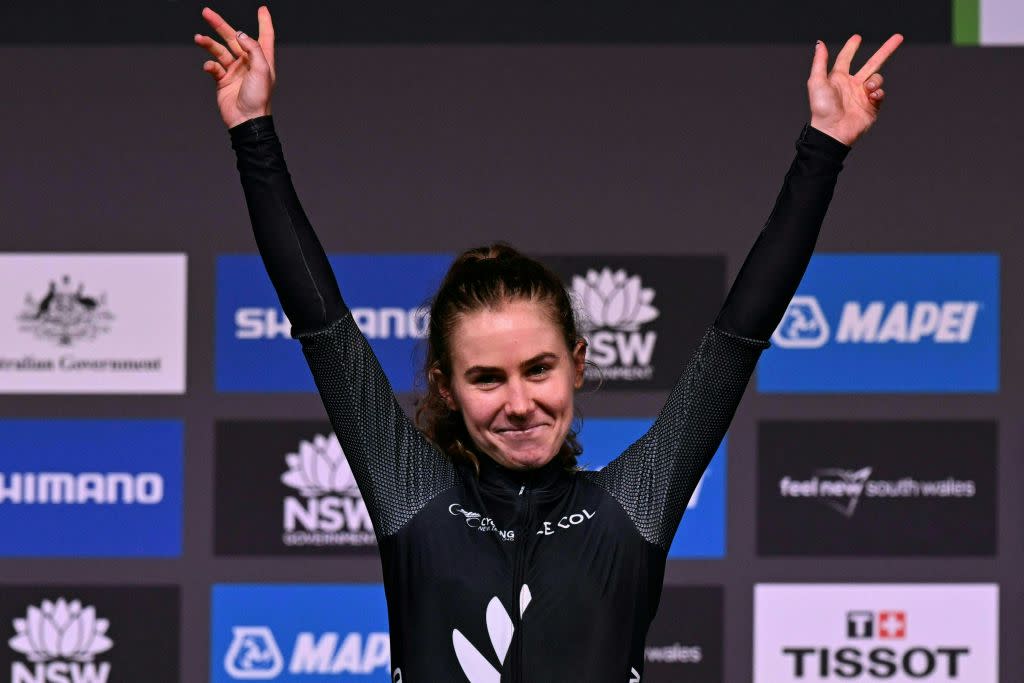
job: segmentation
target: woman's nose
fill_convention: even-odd
[[[507,389],[505,409],[506,413],[511,416],[523,416],[529,413],[532,408],[532,399],[530,396],[529,389],[524,382],[517,380],[510,380],[507,385]]]

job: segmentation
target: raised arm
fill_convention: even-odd
[[[851,144],[873,124],[884,96],[879,68],[903,39],[896,34],[853,76],[848,69],[861,38],[853,36],[838,56],[832,72],[827,73],[827,49],[818,41],[808,85],[812,122],[802,130],[796,144],[797,153],[787,173],[773,209],[741,269],[714,324],[707,329],[651,429],[593,478],[619,501],[643,537],[667,551],[686,505],[726,432],[759,357],[794,294],[809,261],[843,161]]]
[[[228,47],[202,35],[195,40],[216,58],[203,67],[217,81],[218,105],[229,132],[259,252],[292,327],[291,336],[299,340],[335,432],[355,476],[378,537],[394,534],[432,497],[455,483],[454,467],[415,428],[398,403],[384,373],[342,299],[334,273],[294,190],[270,113],[270,95],[275,77],[273,67],[273,30],[268,9],[259,8],[260,38],[256,40],[235,31],[217,13],[205,8],[203,15]]]

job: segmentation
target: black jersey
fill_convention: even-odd
[[[644,666],[644,640],[660,599],[667,552],[689,498],[726,431],[759,356],[802,276],[848,147],[806,126],[797,144],[798,152],[773,211],[717,318],[706,331],[651,429],[599,472],[568,471],[557,461],[527,472],[507,470],[480,453],[481,471],[453,463],[421,434],[400,407],[381,368],[342,300],[325,255],[295,197],[269,117],[260,117],[231,130],[258,246],[314,377],[329,418],[348,459],[368,509],[380,547],[391,634],[392,679],[397,682],[543,683],[640,681]]]

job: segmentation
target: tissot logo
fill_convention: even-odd
[[[218,495],[216,503],[216,550],[222,554],[313,554],[371,552],[376,550],[376,540],[369,514],[341,445],[328,423],[315,421],[233,421],[217,423],[217,463]]]
[[[258,255],[236,256],[218,256],[217,285],[216,384],[219,391],[316,391],[298,343],[291,338],[291,325],[280,308],[277,296]],[[428,327],[428,310],[424,305],[436,289],[453,257],[447,254],[347,254],[331,256],[330,261],[356,324],[368,339],[395,391],[404,392],[412,389],[417,368],[414,358]]]
[[[0,298],[0,385],[4,393],[180,393],[184,391],[185,319],[185,256],[173,254],[0,254],[0,292],[8,293]],[[142,289],[137,285],[143,281],[153,284]]]
[[[821,681],[838,679],[860,681],[960,681],[974,683],[996,683],[998,595],[995,585],[864,585],[760,585],[756,587],[755,642],[755,681]]]
[[[392,680],[386,606],[382,585],[262,585],[218,585],[213,588],[211,679],[214,683],[253,680],[269,680],[286,682],[331,680],[340,682],[377,681],[384,683]]]
[[[587,367],[588,382],[600,382],[603,390],[631,390],[666,389],[672,386],[704,330],[713,322],[724,293],[724,261],[721,257],[652,255],[646,256],[559,256],[539,255],[540,259],[560,274],[574,302],[582,331],[589,342],[588,357],[596,367]],[[670,304],[657,302],[670,294]]]
[[[9,683],[113,683],[124,680],[140,680],[169,683],[178,681],[178,602],[176,589],[139,586],[130,588],[57,586],[52,587],[0,586],[0,626],[7,625],[9,636],[3,639],[7,645],[0,653],[0,664],[9,674]]]
[[[993,254],[821,254],[814,256],[796,294],[772,337],[773,348],[764,354],[758,367],[758,390],[771,392],[936,391],[997,391],[999,384],[999,257]]]
[[[996,550],[996,424],[970,421],[922,422],[864,422],[763,422],[759,428],[758,480],[758,548],[765,555],[991,555]]]

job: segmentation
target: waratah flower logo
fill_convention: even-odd
[[[600,271],[589,269],[584,277],[574,275],[572,279],[572,294],[580,306],[584,324],[590,328],[609,328],[627,331],[637,331],[639,326],[657,318],[660,312],[650,305],[655,295],[654,289],[643,287],[639,275],[628,276],[625,270],[621,269],[613,272],[609,267]]]
[[[358,495],[358,488],[350,466],[346,459],[342,448],[335,434],[331,433],[329,437],[317,434],[311,442],[303,440],[300,444],[298,453],[290,453],[285,457],[290,470],[281,476],[282,482],[300,491],[303,496],[315,497],[334,492],[354,496]]]
[[[95,608],[90,606],[84,608],[79,600],[68,602],[62,597],[55,602],[44,600],[41,607],[30,606],[27,611],[27,618],[12,620],[17,635],[8,642],[11,648],[26,655],[31,662],[43,662],[58,658],[87,662],[93,660],[94,655],[104,652],[113,646],[112,640],[105,635],[109,627],[109,620],[97,618]]]

